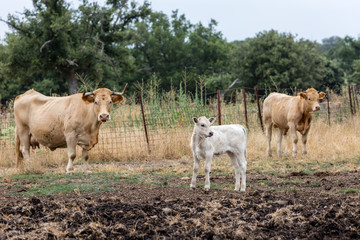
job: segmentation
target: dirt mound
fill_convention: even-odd
[[[245,193],[221,190],[212,190],[207,194],[199,189],[193,191],[183,188],[146,186],[142,185],[119,184],[118,192],[102,192],[98,194],[76,195],[77,194],[26,198],[10,196],[0,198],[0,239],[121,239],[158,238],[163,237],[177,239],[265,239],[273,238],[284,239],[306,238],[311,239],[360,239],[360,198],[358,193],[346,194],[315,193],[306,191],[288,192],[273,192],[250,189]]]

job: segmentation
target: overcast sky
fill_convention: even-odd
[[[345,37],[347,35],[357,39],[360,35],[360,0],[245,0],[150,0],[153,9],[170,15],[173,10],[178,9],[180,14],[185,14],[186,18],[192,23],[196,23],[201,22],[206,25],[209,23],[211,18],[216,20],[218,24],[217,30],[221,31],[224,37],[229,41],[238,40],[242,40],[253,37],[259,32],[272,29],[282,32],[291,33],[299,38],[307,39],[321,43],[321,39],[333,36]],[[21,13],[26,8],[32,8],[32,0],[1,0],[0,15],[1,19],[7,19],[7,14]],[[3,39],[6,32],[10,31],[5,23],[0,22],[0,38]],[[91,2],[97,1],[100,5],[104,4],[105,0],[88,0]],[[68,0],[68,2],[72,2],[72,6],[76,7],[79,1],[74,1]]]

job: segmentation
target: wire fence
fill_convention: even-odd
[[[96,161],[146,159],[153,158],[157,159],[176,158],[191,154],[189,146],[193,125],[192,118],[202,116],[217,116],[217,124],[225,124],[238,123],[247,127],[249,132],[258,129],[263,129],[262,118],[262,103],[266,96],[260,94],[258,89],[243,88],[230,91],[222,97],[219,90],[216,97],[209,100],[206,104],[197,102],[190,98],[175,99],[167,101],[162,101],[157,104],[150,103],[142,98],[142,92],[138,96],[137,103],[123,104],[114,107],[111,114],[112,121],[101,125],[99,135],[99,142],[90,152],[90,157]],[[329,124],[341,121],[359,112],[358,98],[359,92],[357,86],[349,86],[336,95],[332,90],[327,90],[327,96],[320,105],[322,110],[314,114],[315,118],[323,119]],[[0,122],[0,166],[13,166],[15,162],[15,128],[13,112],[10,105],[7,111],[1,111]],[[53,152],[42,146],[40,149],[34,149],[31,153],[32,157],[48,160],[56,158],[63,162],[67,161],[67,149],[59,149]],[[291,95],[298,94],[295,88]]]

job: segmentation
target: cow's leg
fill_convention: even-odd
[[[309,131],[310,127],[308,127],[304,134],[302,136],[302,147],[303,151],[302,149],[302,154],[306,156],[307,154],[306,144],[307,142],[307,138]]]
[[[235,171],[235,189],[233,190],[238,191],[240,188],[240,171],[241,173],[240,166],[240,161],[241,161],[238,155],[234,153],[230,152],[228,152],[228,154],[234,167]]]
[[[296,131],[296,127],[294,123],[289,123],[289,131],[292,137],[293,147],[293,151],[292,156],[295,157],[296,157],[297,153],[297,147],[296,145],[298,141],[298,137]]]
[[[204,189],[205,191],[209,191],[210,187],[210,179],[209,175],[211,170],[211,163],[213,155],[214,154],[208,154],[206,155],[205,168],[205,184]]]
[[[88,163],[88,161],[89,155],[87,150],[83,149],[82,152],[83,168],[83,172],[86,173],[91,173],[91,171],[87,170],[89,168]]]
[[[67,137],[67,141],[68,157],[68,163],[66,169],[66,173],[70,173],[74,171],[73,162],[76,156],[76,142],[74,137]]]
[[[267,154],[270,158],[272,156],[271,149],[271,145],[272,129],[272,123],[265,123],[266,132],[267,142],[268,142],[267,147]]]
[[[279,128],[278,130],[277,143],[277,153],[280,158],[282,155],[281,147],[282,143],[283,130]]]
[[[191,190],[196,189],[196,180],[198,172],[199,164],[200,160],[197,158],[195,153],[193,153],[193,157],[194,161],[193,166],[193,174],[191,182],[190,187]]]
[[[25,132],[19,133],[17,141],[19,141],[19,146],[21,154],[20,155],[19,153],[19,157],[17,165],[22,168],[24,167],[24,166],[21,162],[21,155],[25,161],[25,166],[28,171],[29,170],[30,162],[30,136],[28,132],[26,130]]]

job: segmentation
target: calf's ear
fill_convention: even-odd
[[[93,103],[95,100],[95,94],[92,92],[86,92],[86,93],[84,92],[82,97],[83,101],[85,101],[87,103]]]
[[[193,122],[196,123],[198,122],[198,119],[195,117],[193,117]]]
[[[216,118],[214,117],[213,117],[209,118],[210,125],[211,124],[213,124],[215,122]]]
[[[324,98],[326,94],[324,92],[320,92],[319,94],[319,98],[322,99]]]
[[[304,92],[300,92],[299,95],[301,99],[307,99],[307,94]]]

